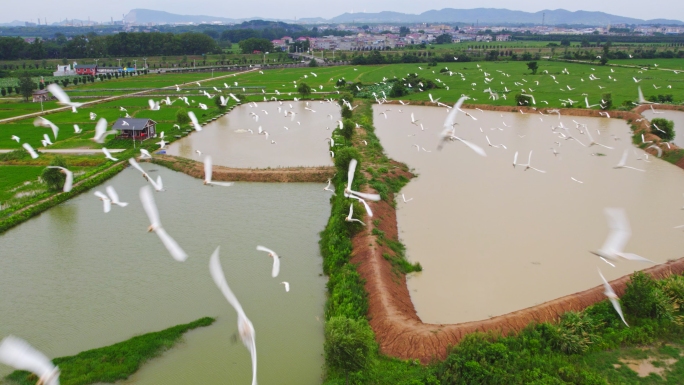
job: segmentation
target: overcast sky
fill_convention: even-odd
[[[239,1],[217,0],[119,0],[108,2],[77,0],[26,0],[20,1],[2,0],[2,10],[0,17],[0,22],[9,22],[15,20],[35,22],[38,17],[43,21],[46,17],[49,24],[64,18],[101,21],[109,21],[111,17],[120,20],[122,15],[135,8],[158,10],[187,15],[206,15],[235,18],[259,17],[277,19],[290,19],[306,17],[319,17],[330,18],[346,12],[369,12],[392,11],[417,14],[433,9],[452,8],[473,8],[473,2],[462,2],[450,0],[434,0],[428,3],[411,0],[348,0],[342,1],[320,0],[253,0]],[[482,0],[477,2],[477,7],[490,8],[505,8],[533,12],[545,9],[557,9],[599,11],[629,17],[644,19],[666,18],[684,20],[684,0],[653,0],[643,3],[632,0],[618,0],[598,1],[594,0],[552,1],[531,0],[515,2],[508,0]]]

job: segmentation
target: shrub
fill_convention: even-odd
[[[179,109],[176,114],[176,122],[181,125],[189,124],[190,120],[190,119],[186,110],[184,109]]]
[[[408,90],[407,89],[400,81],[396,81],[392,87],[389,94],[390,97],[401,97],[408,94]]]
[[[352,140],[351,139],[353,135],[355,124],[351,119],[343,119],[343,127],[340,131],[343,137],[348,140]],[[345,106],[343,109],[346,108]]]
[[[604,103],[603,104],[603,109],[605,110],[609,110],[613,108],[612,94],[610,93],[606,93],[602,94],[602,101],[606,102]]]
[[[66,175],[59,169],[50,168],[46,168],[43,172],[41,176],[43,180],[47,185],[49,190],[61,190],[63,187],[66,179]],[[50,164],[52,166],[57,166],[61,167],[68,168],[67,164],[64,159],[60,156],[56,156]]]
[[[532,101],[531,97],[524,95],[519,93],[515,95],[516,105],[519,106],[530,106]]]
[[[676,133],[674,129],[674,123],[673,121],[661,118],[656,118],[651,121],[651,132],[658,136],[662,139],[666,141],[670,141],[674,140]]]
[[[551,344],[558,351],[568,354],[573,354],[584,353],[589,349],[590,345],[596,342],[600,339],[595,332],[596,324],[591,316],[585,312],[571,312],[564,313],[559,324],[551,328],[550,338]]]
[[[361,170],[361,163],[359,160],[361,159],[361,155],[357,148],[350,147],[346,147],[336,151],[334,160],[336,168],[343,170],[347,170],[351,159],[356,159],[360,162],[357,166],[357,170]],[[355,177],[355,180],[359,179]]]
[[[674,307],[667,296],[658,286],[655,280],[649,275],[639,271],[633,274],[629,282],[627,283],[625,292],[621,299],[625,313],[640,318],[673,319]]]
[[[326,322],[325,329],[325,338],[324,349],[326,362],[330,367],[338,369],[346,373],[351,372],[355,372],[367,367],[371,359],[371,354],[376,349],[373,333],[368,323],[365,319],[361,319],[355,320],[344,317],[333,317]]]
[[[351,109],[350,109],[345,105],[343,105],[341,111],[341,115],[343,119],[351,119],[353,115],[353,113]]]

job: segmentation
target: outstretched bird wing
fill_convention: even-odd
[[[611,230],[601,249],[608,252],[621,253],[631,234],[630,227],[624,209],[616,208],[606,208],[605,213],[609,226]]]
[[[56,370],[55,365],[42,353],[36,350],[25,341],[19,338],[10,335],[3,339],[0,345],[0,362],[20,370],[27,370],[41,377],[48,375]],[[45,385],[59,385],[58,374]]]

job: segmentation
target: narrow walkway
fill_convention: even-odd
[[[36,149],[41,153],[69,154],[102,154],[102,149],[83,149],[75,148],[73,149]],[[125,151],[125,149],[107,149],[111,153],[117,153]],[[15,149],[0,149],[0,153],[7,153],[17,150]]]

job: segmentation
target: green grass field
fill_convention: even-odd
[[[88,118],[91,111],[108,120],[110,127],[117,118],[125,116],[118,108],[125,107],[131,116],[149,118],[159,122],[158,130],[172,135],[176,112],[180,108],[195,112],[201,121],[219,113],[211,100],[199,93],[203,89],[216,96],[215,87],[227,96],[228,92],[244,94],[251,101],[262,101],[266,98],[292,99],[299,96],[294,85],[305,82],[316,91],[310,97],[317,99],[336,95],[335,83],[342,78],[350,82],[361,82],[366,88],[393,78],[404,78],[410,73],[417,73],[420,77],[437,82],[439,88],[419,93],[419,84],[412,85],[412,92],[401,100],[429,100],[429,94],[445,103],[453,103],[462,95],[469,95],[469,103],[515,106],[514,96],[519,92],[534,95],[537,107],[566,107],[585,108],[585,95],[590,104],[598,104],[605,93],[611,93],[614,108],[637,99],[637,86],[641,86],[645,96],[671,94],[676,103],[684,101],[684,75],[663,69],[681,69],[684,65],[684,60],[678,59],[615,61],[610,63],[619,66],[548,61],[539,61],[539,69],[536,75],[532,75],[525,62],[489,62],[441,63],[436,67],[429,67],[425,64],[402,64],[367,66],[346,66],[266,70],[263,75],[257,71],[212,81],[203,81],[211,76],[206,73],[194,73],[141,76],[88,84],[67,88],[69,94],[78,95],[80,91],[95,90],[99,88],[148,89],[165,87],[192,82],[177,93],[174,88],[163,92],[186,97],[193,102],[191,107],[178,100],[170,107],[163,105],[160,111],[150,111],[147,106],[148,97],[124,99],[80,109],[76,114],[69,111],[49,115],[45,117],[61,127],[56,148],[84,147],[99,147],[89,142],[95,123]],[[33,118],[0,126],[0,148],[17,148],[17,143],[10,139],[10,135],[16,135],[38,148],[40,140],[50,129],[33,126]],[[37,104],[32,103],[0,104],[0,118],[36,111]],[[650,70],[624,67],[620,65],[650,65]],[[484,89],[490,89],[501,97],[497,100],[492,100]],[[73,123],[84,129],[84,134],[74,134]],[[196,107],[199,102],[206,104],[210,109],[205,111]],[[454,73],[438,73],[445,66]],[[54,102],[48,102],[46,108],[55,106]],[[201,87],[196,86],[195,81],[201,81]],[[214,73],[219,77],[225,73]],[[232,87],[227,90],[224,83]],[[563,74],[565,68],[570,74]]]

